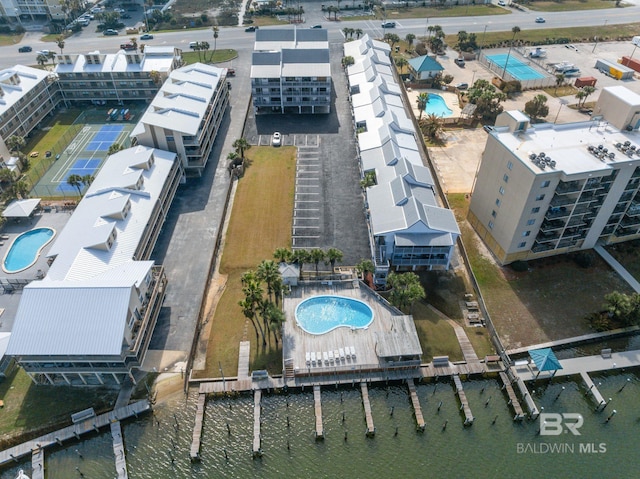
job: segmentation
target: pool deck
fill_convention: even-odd
[[[411,91],[407,91],[411,107],[416,119],[420,118],[420,111],[417,107],[417,99],[419,94],[425,92],[431,94],[436,94],[440,96],[444,99],[447,106],[452,111],[451,115],[443,118],[459,118],[461,114],[461,109],[459,105],[458,97],[456,93],[437,89],[412,89]],[[423,117],[427,115],[427,113],[423,113]]]

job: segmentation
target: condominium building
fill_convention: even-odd
[[[610,244],[640,237],[640,139],[635,128],[640,117],[640,96],[622,87],[604,88],[594,111],[602,113],[588,121],[566,124],[531,124],[527,115],[517,111],[504,112],[498,116],[495,129],[489,134],[473,190],[468,219],[489,248],[501,263],[533,259],[592,248],[599,244]]]
[[[327,32],[325,29],[295,29],[272,29],[258,30],[252,58],[251,81],[253,104],[256,113],[329,113],[331,109],[331,73]]]
[[[48,115],[55,109],[61,100],[60,91],[48,72],[42,70],[20,65],[0,70],[0,157],[6,160],[10,157],[4,141],[13,135],[25,137]]]
[[[375,267],[374,282],[380,285],[385,284],[389,271],[445,270],[449,268],[455,245],[460,232],[452,211],[439,205],[436,186],[430,171],[424,164],[416,138],[414,123],[404,108],[402,92],[394,76],[389,44],[370,39],[366,34],[362,39],[344,44],[345,56],[353,56],[355,63],[347,68],[353,115],[352,119],[356,133],[362,174],[365,178],[373,176],[373,185],[366,188],[366,205],[372,255]]]
[[[101,106],[109,102],[121,104],[126,101],[139,100],[147,102],[154,98],[162,84],[173,70],[182,65],[181,50],[172,46],[164,47],[146,46],[143,53],[122,50],[116,53],[105,54],[98,51],[85,54],[60,54],[56,56],[57,65],[55,71],[58,77],[59,86],[66,104],[77,102],[90,102]]]
[[[36,384],[98,385],[108,383],[120,383],[128,377],[135,382],[132,371],[142,366],[165,294],[166,280],[162,266],[149,259],[183,173],[176,154],[138,145],[109,157],[48,252],[52,264],[43,279],[30,282],[23,289],[6,355],[14,356]]]
[[[0,12],[6,17],[19,23],[22,19],[37,20],[65,20],[65,14],[62,7],[64,3],[60,0],[0,0]]]
[[[229,102],[229,88],[226,79],[228,69],[196,63],[173,71],[138,122],[131,134],[137,144],[158,148],[176,153],[187,175],[201,176],[207,163]]]

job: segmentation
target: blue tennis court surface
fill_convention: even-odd
[[[524,63],[512,55],[504,54],[498,54],[494,55],[487,55],[486,58],[493,63],[504,69],[506,63],[507,63],[506,71],[511,75],[518,80],[531,80],[545,78],[545,75]],[[508,64],[507,62],[508,57]]]
[[[109,147],[114,144],[122,132],[124,127],[123,125],[105,125],[101,127],[99,131],[94,134],[90,142],[88,142],[85,148],[85,151],[108,151]]]
[[[71,175],[77,175],[82,177],[86,175],[93,175],[99,166],[102,160],[96,159],[79,159],[74,162],[72,167],[67,171],[57,187],[57,191],[66,192],[72,191],[77,193],[77,189],[66,182]]]

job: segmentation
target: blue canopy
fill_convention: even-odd
[[[529,355],[534,362],[539,372],[548,371],[555,371],[563,368],[559,361],[551,349],[552,348],[545,348],[541,349],[529,351]]]

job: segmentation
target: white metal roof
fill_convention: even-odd
[[[3,216],[9,218],[24,218],[30,216],[33,211],[39,204],[41,200],[40,198],[32,198],[28,199],[15,200],[10,203],[2,213]]]
[[[85,54],[70,54],[58,55],[58,63],[54,69],[57,74],[76,73],[145,72],[157,71],[165,73],[171,71],[176,60],[181,54],[180,50],[174,47],[154,47],[146,46],[144,53],[120,51],[116,53],[102,53],[96,51]],[[129,61],[128,57],[138,57],[140,61]],[[95,57],[99,58],[99,63],[93,63]]]
[[[135,136],[145,129],[145,125],[151,125],[190,136],[198,133],[210,103],[222,78],[226,76],[226,69],[200,63],[196,63],[172,71],[167,79],[158,92],[130,135]]]
[[[6,113],[27,94],[45,80],[50,73],[42,70],[20,65],[15,65],[14,67],[0,70],[0,116]]]

